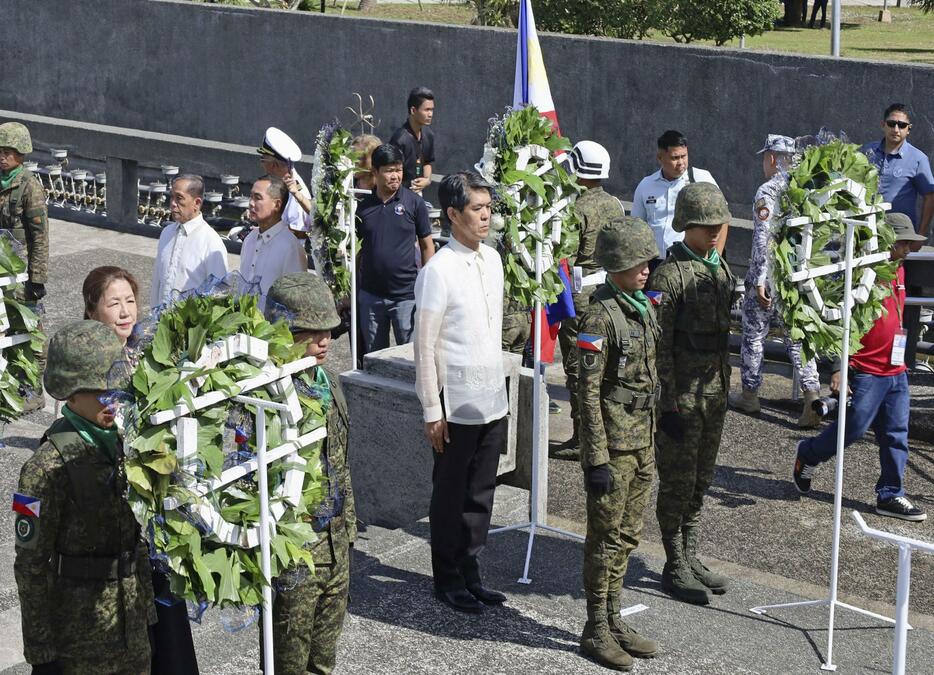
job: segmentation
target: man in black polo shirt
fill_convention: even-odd
[[[434,93],[426,87],[417,87],[410,92],[408,99],[408,118],[404,125],[395,131],[390,140],[391,144],[397,146],[404,154],[404,165],[403,184],[419,194],[430,184],[434,159],[434,138],[430,126],[432,122],[434,109]]]
[[[414,288],[417,272],[415,244],[417,240],[423,265],[427,262],[435,251],[428,211],[423,199],[403,185],[403,156],[398,147],[385,143],[374,150],[371,159],[375,187],[373,193],[365,197],[357,210],[357,232],[362,241],[358,288],[358,303],[365,354],[389,347],[389,327],[392,326],[396,344],[405,344],[411,340],[415,306]]]

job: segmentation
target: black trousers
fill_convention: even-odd
[[[151,670],[152,675],[198,675],[198,666],[185,601],[178,601],[170,606],[156,600],[155,604],[158,621],[151,629],[151,637],[152,653]],[[153,569],[152,578],[155,597],[170,597],[169,580],[165,574]]]
[[[448,423],[450,442],[446,444],[443,454],[435,452],[432,477],[433,487],[430,509],[432,564],[435,588],[444,592],[463,588],[481,581],[477,556],[485,545],[491,517],[499,457],[506,441],[507,417],[484,424],[470,425]]]

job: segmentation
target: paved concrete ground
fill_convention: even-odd
[[[768,378],[764,413],[757,419],[729,413],[717,473],[705,513],[703,553],[735,580],[733,589],[705,609],[674,602],[659,591],[663,560],[653,513],[647,510],[645,541],[631,561],[625,601],[650,607],[631,618],[632,625],[661,641],[662,653],[658,659],[638,663],[636,673],[815,673],[825,655],[827,632],[826,609],[788,609],[763,618],[747,612],[750,606],[825,597],[830,544],[832,465],[827,465],[815,479],[815,498],[797,499],[789,480],[792,446],[802,435],[793,425],[792,410],[779,401],[789,392],[787,380]],[[576,655],[576,644],[584,619],[580,544],[561,537],[538,535],[533,551],[530,585],[518,585],[528,534],[515,532],[493,536],[483,558],[487,583],[508,593],[510,603],[479,618],[456,615],[432,599],[427,524],[422,522],[404,531],[369,527],[359,538],[352,565],[352,601],[341,643],[338,673],[591,673],[606,672]],[[52,267],[46,321],[51,331],[80,314],[80,286],[86,272],[96,264],[120,264],[138,274],[146,299],[156,241],[57,221],[52,222]],[[842,598],[861,607],[889,613],[894,591],[895,554],[861,539],[847,520],[843,536],[841,571]],[[844,673],[888,672],[893,631],[872,620],[841,610],[836,625],[834,659]],[[214,611],[194,631],[202,672],[224,674],[255,673],[258,656],[256,626],[233,634],[223,631]],[[29,673],[22,659],[18,603],[12,572],[12,516],[7,510],[0,523],[0,674]],[[913,630],[909,639],[909,672],[934,673],[934,571],[931,558],[917,555],[913,575]],[[19,468],[52,418],[52,406],[6,428],[0,458],[0,494],[9,495],[15,488]],[[551,523],[569,530],[583,531],[583,497],[579,466],[554,460],[550,464]],[[848,454],[845,507],[867,510],[877,469],[871,443],[862,442]],[[914,443],[907,481],[910,494],[934,511],[934,448]],[[497,494],[497,524],[521,522],[528,510],[523,493],[501,487]],[[911,526],[866,514],[873,526],[934,540],[934,522]],[[566,412],[550,419],[553,439],[562,440],[570,432]],[[346,340],[339,340],[329,355],[337,368],[350,365]],[[930,411],[934,389],[915,386],[913,406]],[[548,378],[561,381],[559,369]]]

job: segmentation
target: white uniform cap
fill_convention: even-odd
[[[286,133],[275,127],[269,127],[265,134],[262,146],[256,150],[258,153],[271,156],[286,162],[298,162],[301,158],[301,151],[299,147]]]

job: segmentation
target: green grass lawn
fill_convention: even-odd
[[[874,60],[890,60],[934,64],[934,12],[926,15],[916,8],[892,9],[893,23],[878,23],[879,7],[844,7],[842,17],[841,56]],[[746,39],[746,49],[830,55],[830,12],[828,11],[828,29],[778,28],[759,36]],[[472,9],[462,4],[424,4],[421,9],[416,2],[403,4],[380,4],[365,16],[376,18],[399,19],[460,24],[469,24],[473,17]],[[326,0],[326,13],[340,14],[344,0]],[[362,16],[355,10],[359,0],[347,0],[345,16]],[[220,0],[229,4],[250,5],[246,0]],[[308,6],[319,7],[319,0],[305,0]],[[727,45],[731,47],[740,46],[737,39]],[[662,42],[671,41],[666,38],[654,41]]]

